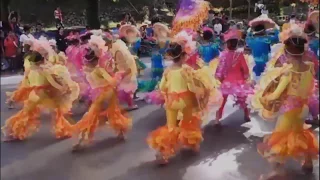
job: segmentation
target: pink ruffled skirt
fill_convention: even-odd
[[[158,105],[162,105],[166,102],[165,101],[163,94],[160,94],[162,93],[158,90],[154,90],[156,91],[153,91],[149,93],[146,94],[145,99],[146,102],[152,104]]]

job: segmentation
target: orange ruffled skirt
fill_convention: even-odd
[[[196,116],[193,114],[194,100],[193,95],[189,92],[183,92],[181,93],[174,93],[169,95],[166,101],[167,125],[161,127],[150,133],[147,139],[147,142],[150,147],[160,153],[163,159],[167,161],[170,158],[176,155],[177,152],[182,148],[189,148],[197,151],[198,150],[203,139],[201,129],[201,120],[200,116]],[[182,119],[179,123],[179,113],[182,113]]]
[[[56,114],[54,118],[53,125],[53,131],[55,132],[56,138],[62,138],[71,137],[73,133],[72,125],[65,118],[63,112],[59,107],[59,95],[55,94],[56,90],[50,86],[36,86],[32,87],[21,88],[20,92],[28,93],[28,96],[21,96],[17,94],[17,97],[22,98],[18,100],[20,101],[24,98],[28,98],[24,102],[23,108],[17,113],[8,119],[5,124],[2,128],[2,132],[6,135],[16,139],[23,140],[30,136],[38,130],[40,123],[39,119],[40,115],[40,108],[46,108],[55,109]]]
[[[89,143],[92,139],[96,130],[100,123],[101,118],[106,117],[108,121],[107,122],[113,130],[120,134],[124,134],[128,132],[132,125],[132,120],[123,114],[119,106],[118,99],[116,95],[116,90],[109,86],[105,87],[98,88],[93,90],[94,94],[98,94],[98,96],[95,96],[89,110],[79,122],[73,127],[74,131],[79,134],[79,139],[85,142]],[[103,111],[103,106],[106,101],[108,104],[107,109]]]
[[[284,114],[279,118],[278,123],[274,132],[270,135],[265,137],[263,143],[258,145],[258,151],[263,157],[267,158],[270,162],[274,162],[283,163],[290,158],[303,161],[308,158],[318,159],[319,151],[319,143],[312,131],[303,128],[304,121],[301,117],[302,110],[300,108],[289,111]]]

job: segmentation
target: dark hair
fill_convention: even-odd
[[[209,14],[213,14],[216,13],[212,10],[209,10],[208,12]]]
[[[120,39],[125,43],[128,43],[125,37],[121,37]]]
[[[151,23],[152,25],[156,23],[161,22],[161,20],[159,16],[153,16],[151,19]]]
[[[24,32],[30,31],[31,27],[29,25],[25,25],[23,28]]]
[[[85,58],[87,63],[92,63],[98,60],[98,57],[97,57],[92,49],[87,49],[87,52],[85,56],[83,57]]]
[[[294,52],[299,54],[304,52],[305,50],[305,45],[307,42],[307,40],[303,38],[299,37],[291,37],[293,38],[288,38],[284,43],[285,45],[291,49],[292,50],[297,52]]]
[[[42,26],[42,23],[39,22],[35,25],[38,26]]]
[[[83,41],[89,40],[92,34],[93,33],[88,33],[82,36],[80,36],[80,40]]]
[[[239,40],[237,39],[231,39],[226,42],[227,46],[228,49],[231,50],[236,50],[238,45]]]
[[[39,62],[44,61],[44,58],[40,53],[36,51],[32,51],[30,57],[29,61],[30,59],[30,61],[35,63]]]
[[[313,24],[309,23],[307,23],[304,29],[304,32],[308,34],[314,33],[316,30],[316,29]]]
[[[207,30],[203,32],[203,39],[207,41],[211,40],[213,37],[213,33],[211,31]]]
[[[173,57],[173,61],[176,63],[180,61],[182,59],[180,59],[184,54],[185,56],[185,51],[184,53],[183,48],[180,44],[176,43],[172,43],[168,46],[170,47],[168,48],[166,53],[170,56]]]
[[[115,27],[120,28],[121,26],[121,24],[117,24],[117,26]]]
[[[263,24],[259,24],[257,25],[252,27],[252,30],[256,32],[262,31],[265,30],[265,26]]]

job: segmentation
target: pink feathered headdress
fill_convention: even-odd
[[[185,53],[186,52],[188,54],[193,54],[196,49],[196,41],[193,41],[193,38],[191,34],[184,30],[178,33],[178,34],[174,36],[173,41],[178,43],[179,44],[183,47]]]
[[[207,27],[203,27],[202,31],[204,32],[205,31],[210,31],[213,35],[214,33],[214,32],[211,28]]]
[[[136,26],[130,25],[131,24],[128,24],[121,26],[119,30],[120,37],[127,37],[128,35],[128,30],[130,30],[136,33],[137,37],[138,35],[139,37],[140,33]]]
[[[99,58],[108,52],[108,48],[109,47],[105,46],[105,42],[101,36],[91,35],[90,40],[88,42],[88,47],[92,50],[94,51],[95,55]]]
[[[233,39],[237,39],[237,40],[241,39],[241,33],[242,35],[241,31],[235,29],[231,29],[229,30],[225,33],[223,35],[224,41],[227,41]]]
[[[34,39],[31,47],[31,50],[39,52],[42,56],[50,56],[54,54],[55,53],[49,42],[46,38],[41,36],[39,39],[40,40]]]
[[[308,40],[307,35],[304,31],[303,26],[303,24],[291,24],[290,27],[289,27],[281,32],[279,36],[280,41],[283,42],[284,42],[290,38],[302,38],[306,40]]]
[[[256,26],[260,24],[264,25],[265,29],[271,29],[275,28],[276,24],[273,20],[266,16],[260,16],[254,19],[249,22],[249,26],[252,27]]]

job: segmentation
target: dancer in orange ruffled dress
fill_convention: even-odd
[[[75,131],[79,134],[79,138],[78,143],[74,146],[74,150],[76,151],[84,147],[90,143],[99,124],[101,120],[105,117],[108,119],[108,123],[112,129],[116,132],[119,138],[124,139],[125,134],[131,127],[131,119],[123,115],[119,106],[119,101],[117,95],[117,82],[121,80],[124,75],[118,73],[116,75],[117,79],[110,76],[106,69],[99,66],[99,57],[105,53],[106,53],[108,49],[105,45],[105,43],[102,37],[93,35],[89,41],[89,45],[90,49],[84,57],[86,78],[91,86],[91,90],[90,95],[92,102],[90,107],[88,111],[84,116],[74,127]],[[109,104],[104,108],[105,103]]]
[[[200,144],[203,139],[201,129],[201,112],[206,108],[211,91],[213,88],[209,77],[200,70],[196,71],[187,65],[183,65],[185,60],[188,58],[186,51],[180,44],[182,42],[173,42],[167,52],[169,58],[173,60],[173,65],[166,69],[160,83],[159,88],[163,95],[165,100],[165,105],[167,121],[166,125],[158,128],[149,134],[147,141],[151,148],[157,151],[157,160],[159,160],[161,164],[165,164],[182,148],[187,148],[197,152],[200,150]]]
[[[5,124],[2,128],[2,131],[5,135],[5,141],[19,140],[23,140],[29,137],[33,133],[38,130],[40,124],[39,119],[41,109],[45,108],[55,112],[53,119],[53,129],[57,138],[67,138],[72,136],[72,125],[65,119],[64,114],[70,110],[72,102],[70,98],[70,90],[68,86],[64,84],[62,79],[54,74],[51,69],[51,66],[45,63],[45,59],[41,53],[49,57],[53,51],[52,49],[46,49],[49,47],[36,40],[32,43],[32,49],[33,51],[29,59],[32,64],[28,73],[25,77],[28,82],[28,85],[23,87],[19,92],[25,96],[19,99],[19,102],[23,102],[24,106],[21,110],[7,120]]]

